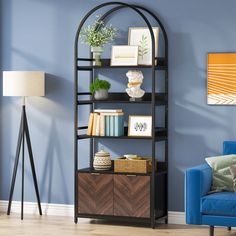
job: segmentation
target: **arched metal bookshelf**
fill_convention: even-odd
[[[74,221],[76,224],[79,218],[91,218],[119,220],[150,223],[151,227],[154,228],[157,220],[163,219],[167,224],[168,188],[168,38],[164,26],[156,15],[146,8],[142,6],[129,4],[120,2],[110,2],[99,5],[88,12],[82,20],[76,32],[74,48]],[[83,26],[90,16],[98,10],[105,7],[112,7],[99,18],[104,21],[115,12],[127,8],[137,13],[143,20],[150,32],[152,43],[152,65],[148,66],[119,66],[114,67],[110,66],[110,59],[102,59],[102,66],[92,66],[93,59],[91,53],[90,58],[85,58],[79,57],[79,50],[78,45],[80,32]],[[82,182],[78,180],[79,173],[85,173],[88,175],[108,175],[112,178],[118,174],[136,177],[138,178],[145,177],[149,178],[150,190],[150,198],[148,202],[149,206],[142,207],[149,207],[149,215],[144,217],[136,214],[132,215],[121,215],[113,213],[107,214],[96,212],[80,212],[79,209],[82,201],[78,193],[79,186]],[[125,135],[120,137],[93,136],[89,136],[85,134],[81,134],[81,130],[86,130],[88,126],[79,126],[78,114],[80,105],[89,105],[92,113],[95,105],[100,103],[111,103],[115,104],[120,103],[130,104],[138,106],[140,104],[149,104],[152,118],[152,137],[144,137],[140,138],[127,136],[127,126],[125,129]],[[92,168],[93,164],[94,148],[94,139],[107,139],[146,139],[151,141],[152,145],[151,151],[152,159],[152,172],[147,174],[139,174],[131,175],[127,173],[116,173],[113,171],[100,172],[96,171]],[[90,82],[94,81],[94,70],[110,69],[114,70],[117,68],[134,68],[138,69],[147,68],[151,69],[152,87],[152,91],[145,94],[141,100],[131,101],[125,93],[109,93],[109,99],[102,101],[94,100],[89,92],[82,92],[78,91],[79,79],[79,71],[88,71],[90,74]],[[164,39],[165,56],[155,58],[155,41],[152,26],[146,16],[152,17],[162,32]],[[79,152],[78,147],[78,142],[84,139],[90,139],[90,164],[89,168],[83,169],[78,169]],[[156,93],[156,71],[161,70],[165,72],[165,90],[161,93]],[[165,106],[165,121],[164,127],[156,127],[155,121],[156,115],[156,106]],[[164,161],[160,162],[156,161],[156,150],[155,143],[161,141],[165,142],[165,156]],[[81,65],[81,62],[86,62],[90,65]],[[85,99],[80,99],[80,97],[86,97]],[[88,206],[91,203],[87,202]],[[87,201],[92,200],[88,198]]]

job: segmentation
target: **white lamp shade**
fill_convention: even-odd
[[[32,96],[45,96],[45,73],[40,71],[4,71],[3,74],[3,96],[21,96],[25,97]]]

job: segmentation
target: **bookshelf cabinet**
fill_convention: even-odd
[[[74,49],[74,222],[77,223],[79,218],[88,218],[107,219],[124,221],[148,223],[154,229],[157,222],[160,221],[167,223],[168,195],[168,41],[165,29],[158,17],[149,10],[142,6],[129,4],[120,2],[108,2],[100,5],[88,12],[79,25],[76,33]],[[110,59],[102,59],[102,66],[93,66],[92,54],[89,58],[83,58],[79,56],[79,52],[78,43],[81,30],[88,18],[94,13],[103,8],[110,8],[99,18],[106,23],[106,19],[116,12],[126,8],[136,12],[138,16],[142,18],[149,29],[151,34],[152,44],[152,65],[148,66],[110,66]],[[91,136],[84,133],[89,126],[80,126],[79,116],[80,106],[89,106],[92,113],[97,104],[127,104],[139,107],[140,104],[146,104],[152,117],[152,137],[131,137],[127,135],[128,127],[124,127],[124,135],[115,137],[113,136]],[[152,171],[146,174],[128,173],[117,173],[112,169],[108,171],[97,171],[93,169],[93,159],[95,152],[95,140],[106,139],[116,140],[120,139],[133,140],[147,140],[151,142],[150,155],[152,158]],[[118,68],[131,69],[147,69],[151,71],[151,79],[152,87],[151,92],[147,92],[140,100],[133,100],[124,92],[109,93],[109,98],[103,101],[95,100],[91,94],[87,91],[79,91],[80,75],[80,71],[87,71],[90,79],[90,83],[94,82],[95,71],[102,70],[114,70]],[[80,151],[77,144],[84,139],[90,139],[90,144],[89,167],[79,170],[78,165],[80,158],[86,158]],[[164,57],[155,57],[155,50],[154,35],[151,28],[158,26],[163,34],[165,55]],[[164,71],[165,87],[161,93],[156,93],[156,71]],[[157,106],[164,106],[164,123],[163,127],[157,127],[156,122],[157,115],[156,110]],[[164,156],[161,162],[156,156],[156,142],[164,142]],[[157,25],[151,25],[146,16],[152,17]]]

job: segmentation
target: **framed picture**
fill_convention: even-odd
[[[138,64],[141,65],[151,65],[152,63],[152,44],[151,35],[149,29],[146,27],[130,27],[129,29],[128,42],[129,45],[135,45],[139,47],[138,52]],[[153,31],[155,40],[155,57],[159,56],[158,55],[158,42],[159,28],[157,27],[152,27]]]
[[[129,116],[128,129],[128,136],[144,136],[151,137],[152,135],[152,117],[150,116]]]
[[[207,82],[207,103],[210,105],[236,105],[236,53],[209,53],[208,56],[208,67],[207,65],[208,70],[207,77],[208,77]]]
[[[134,66],[138,65],[138,46],[123,46],[118,45],[120,46],[112,46],[111,65],[112,66]]]

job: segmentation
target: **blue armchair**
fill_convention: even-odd
[[[232,192],[221,192],[210,194],[209,193],[212,181],[212,171],[208,164],[204,164],[186,170],[185,183],[185,200],[186,222],[187,224],[204,225],[210,225],[210,236],[214,236],[214,226],[227,226],[229,231],[231,228],[236,226],[236,193]],[[225,141],[223,144],[223,155],[232,154],[236,154],[236,141]]]

